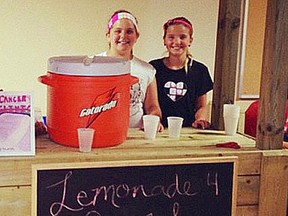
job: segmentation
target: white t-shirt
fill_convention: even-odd
[[[129,127],[132,128],[137,128],[142,127],[142,118],[144,113],[143,106],[148,85],[152,82],[155,76],[156,71],[153,66],[146,62],[134,56],[132,60],[130,60],[131,66],[131,75],[136,77],[140,80],[138,82],[131,86],[130,91],[130,122]],[[107,56],[107,52],[104,52],[97,55],[98,56]]]

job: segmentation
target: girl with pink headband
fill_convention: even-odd
[[[165,38],[167,31],[168,27],[172,25],[179,24],[181,24],[185,26],[189,29],[190,33],[190,37],[192,38],[193,33],[193,29],[192,25],[190,21],[183,17],[177,17],[173,19],[169,19],[163,26],[164,34],[163,38]]]
[[[113,15],[110,20],[107,26],[107,32],[110,32],[110,30],[114,24],[117,20],[123,19],[125,18],[129,20],[133,23],[135,27],[137,32],[139,32],[138,27],[138,23],[136,19],[131,13],[124,11],[122,12],[118,12]]]
[[[155,76],[156,71],[150,64],[140,59],[133,55],[133,47],[139,37],[139,32],[137,19],[129,12],[125,10],[120,10],[113,13],[113,14],[108,22],[106,36],[109,46],[107,51],[99,54],[99,56],[106,56],[121,57],[131,62],[131,74],[139,79],[139,82],[131,86],[130,93],[130,127],[135,128],[135,127],[142,128],[143,126],[143,122],[142,118],[144,114],[151,114],[159,116],[161,120],[162,116],[158,100]],[[159,126],[159,132],[163,129],[162,125]]]
[[[172,116],[178,116],[184,118],[183,126],[188,127],[192,127],[205,129],[211,127],[208,118],[207,91],[208,92],[213,89],[213,84],[207,67],[200,62],[192,58],[189,49],[193,41],[193,27],[190,21],[184,17],[176,17],[167,21],[163,26],[164,33],[163,38],[164,45],[168,52],[168,56],[150,61],[156,70],[156,76],[159,102],[162,112],[162,122],[163,126],[167,127],[167,117]]]

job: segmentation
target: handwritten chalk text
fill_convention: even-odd
[[[64,179],[47,187],[47,189],[57,187],[61,187],[62,194],[61,196],[61,200],[53,202],[50,207],[50,212],[51,216],[58,216],[65,209],[71,212],[82,212],[85,208],[98,205],[96,204],[103,200],[109,203],[116,208],[121,208],[120,200],[128,198],[134,199],[140,196],[146,198],[148,198],[160,196],[165,197],[168,199],[172,199],[177,196],[181,196],[190,197],[195,196],[202,192],[199,188],[194,186],[192,182],[188,180],[181,180],[180,176],[176,173],[173,180],[170,184],[166,185],[155,185],[152,187],[146,188],[144,184],[133,186],[124,183],[117,185],[113,184],[106,186],[103,185],[96,188],[91,189],[87,191],[80,190],[77,194],[75,198],[74,196],[77,206],[69,206],[66,202],[66,198],[69,197],[69,181],[73,177],[73,173],[74,172],[70,171],[65,175]],[[206,181],[207,185],[205,186],[211,187],[214,192],[215,196],[219,195],[218,173],[208,173]],[[180,211],[180,207],[179,203],[175,202],[172,208],[172,216],[178,216]],[[100,216],[101,213],[94,210],[85,215],[95,215]],[[151,213],[146,216],[153,216],[153,213]]]

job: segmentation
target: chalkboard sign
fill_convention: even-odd
[[[228,157],[224,158],[209,158],[185,159],[142,161],[133,161],[101,163],[58,164],[52,165],[39,165],[33,166],[33,176],[32,185],[34,205],[32,211],[32,215],[44,216],[72,216],[76,215],[91,216],[171,216],[227,216],[234,215],[235,207],[235,195],[237,174],[236,157]]]

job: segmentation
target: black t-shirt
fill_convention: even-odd
[[[192,66],[188,66],[188,73],[186,74],[185,68],[177,70],[173,70],[166,67],[163,61],[163,58],[150,61],[150,64],[152,64],[156,70],[156,77],[159,101],[162,112],[162,123],[164,127],[167,127],[167,116],[178,116],[184,118],[183,125],[185,127],[190,127],[195,120],[196,106],[198,97],[205,94],[213,89],[213,83],[210,76],[208,69],[205,65],[193,59]]]

